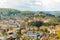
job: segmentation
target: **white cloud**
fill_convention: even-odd
[[[20,0],[0,0],[0,7],[12,7],[21,5],[25,3],[24,0],[20,1],[22,0],[18,1]]]
[[[42,11],[51,10],[58,10],[56,11],[60,10],[60,0],[33,0],[36,2],[32,2],[31,0],[0,0],[0,8],[13,8],[21,10],[44,10]],[[25,4],[29,4],[24,7],[21,6],[24,6]],[[26,8],[25,9],[25,7],[26,7]],[[28,7],[29,7],[29,8],[28,9]]]
[[[50,11],[48,10],[55,11],[59,11],[60,9],[60,0],[39,0],[41,1],[37,0],[39,1],[36,0],[35,4],[36,2],[39,6],[32,5],[35,7],[30,7],[37,10]],[[40,1],[41,5],[39,3]]]
[[[57,6],[60,5],[60,3],[59,3],[60,1],[58,0],[53,1],[53,0],[42,0],[43,3],[43,8],[44,10],[57,10],[58,9],[58,11],[60,6]],[[59,2],[58,2],[59,1]],[[58,3],[57,3],[58,2]]]

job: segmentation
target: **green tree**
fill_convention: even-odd
[[[38,27],[38,31],[39,29],[39,27],[43,25],[43,22],[41,21],[37,21],[33,22],[30,22],[29,25],[32,26],[30,25]]]
[[[2,27],[3,26],[0,26],[0,30]]]

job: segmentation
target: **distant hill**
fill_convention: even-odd
[[[52,14],[50,15],[60,16],[60,11],[41,11],[44,12],[46,14]]]
[[[34,12],[26,11],[21,11],[13,9],[7,8],[0,8],[0,20],[5,20],[6,19],[7,20],[12,19],[16,20],[14,19],[25,19],[30,16],[34,15]]]
[[[60,11],[49,11],[48,13],[56,16],[60,16]]]
[[[58,16],[60,16],[60,11],[41,11],[43,12],[39,11],[22,11],[14,9],[8,8],[0,8],[0,20],[8,20],[13,19],[13,20],[17,19],[21,19],[24,20],[32,16],[34,16],[34,14],[46,14],[46,16],[55,16],[53,15]]]

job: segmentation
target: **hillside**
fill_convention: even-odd
[[[7,19],[5,20],[14,19],[25,19],[30,16],[34,15],[34,13],[29,11],[21,11],[13,9],[10,9],[6,8],[8,9],[4,8],[0,8],[0,20],[4,20]]]
[[[25,20],[28,18],[38,14],[43,14],[49,17],[51,17],[60,16],[60,12],[58,11],[41,11],[43,12],[39,11],[20,11],[15,9],[5,8],[0,8],[0,20],[10,20],[10,19],[14,20],[18,19]],[[60,20],[60,19],[59,18],[59,20]]]
[[[60,11],[48,11],[48,13],[56,16],[60,16]]]

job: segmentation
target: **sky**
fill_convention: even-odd
[[[60,0],[0,0],[0,8],[11,8],[20,10],[24,11],[23,10],[36,11],[60,11]]]

